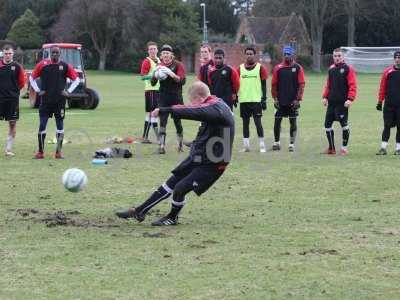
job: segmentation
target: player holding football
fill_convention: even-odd
[[[153,112],[153,116],[162,113],[167,113],[178,119],[184,119],[200,121],[201,125],[196,138],[193,142],[189,156],[172,171],[172,176],[163,184],[144,202],[140,206],[116,213],[119,218],[134,218],[141,223],[144,219],[148,211],[163,200],[167,198],[172,194],[173,199],[171,210],[167,215],[152,223],[155,226],[176,225],[178,221],[178,216],[185,203],[185,197],[189,192],[193,191],[199,196],[211,187],[219,178],[224,172],[230,161],[234,136],[234,117],[228,106],[221,100],[214,96],[210,96],[210,92],[208,88],[204,83],[197,81],[189,88],[188,94],[190,101],[190,105],[178,105],[170,107],[161,107]]]
[[[214,62],[212,59],[211,50],[210,46],[206,45],[202,45],[200,49],[200,57],[201,65],[197,78],[204,83],[208,85],[209,84],[208,79],[208,74],[210,70],[210,68],[214,66]]]
[[[327,107],[325,119],[325,128],[329,146],[323,153],[331,156],[336,154],[334,139],[334,131],[332,127],[334,121],[338,121],[342,128],[342,146],[340,152],[341,155],[347,155],[349,151],[347,147],[350,135],[350,131],[348,123],[348,113],[349,109],[356,97],[357,90],[356,73],[352,66],[348,65],[344,62],[344,55],[340,48],[333,50],[333,58],[334,64],[330,66],[328,73],[327,81],[324,90],[322,104]]]
[[[19,118],[19,100],[20,90],[25,86],[25,72],[21,65],[13,61],[14,51],[13,47],[9,45],[5,45],[2,50],[3,52],[3,57],[0,61],[0,120],[8,121],[9,125],[9,130],[6,144],[5,153],[6,156],[12,156],[16,155],[11,151],[16,134],[16,123]]]
[[[274,101],[274,105],[276,109],[274,127],[274,135],[275,141],[271,150],[278,151],[281,149],[280,144],[280,135],[282,118],[287,117],[289,118],[290,126],[290,136],[289,151],[292,152],[295,150],[295,142],[297,131],[297,118],[304,91],[305,83],[304,71],[301,65],[295,61],[295,51],[292,47],[288,46],[283,49],[284,61],[273,68],[271,87],[271,91]]]
[[[54,115],[56,124],[56,133],[57,143],[55,155],[55,159],[62,159],[63,155],[61,151],[64,135],[64,123],[66,99],[75,89],[79,85],[80,81],[77,73],[71,65],[66,63],[60,59],[60,48],[55,46],[50,49],[51,58],[43,60],[36,65],[29,79],[32,87],[41,98],[41,102],[39,108],[39,112],[40,122],[38,136],[38,150],[34,158],[37,159],[44,159],[44,147],[46,135],[46,130],[48,119]],[[67,81],[68,78],[73,81],[66,91]],[[36,79],[41,79],[41,89],[37,84]]]
[[[244,152],[250,152],[250,142],[249,140],[250,134],[249,130],[250,118],[253,117],[259,139],[260,152],[265,153],[266,151],[264,139],[264,132],[261,120],[262,116],[262,110],[267,110],[267,85],[266,81],[268,76],[268,70],[256,61],[256,49],[252,46],[250,46],[245,49],[246,62],[240,66],[237,70],[240,80],[240,86],[238,98],[240,105],[240,115],[243,121],[243,134]]]
[[[212,95],[214,95],[221,99],[233,110],[233,106],[237,107],[237,93],[239,89],[240,83],[239,77],[235,69],[225,64],[225,52],[221,49],[216,49],[214,52],[214,66],[210,66],[208,76],[209,87]]]
[[[390,136],[391,127],[397,126],[395,155],[400,155],[400,51],[396,51],[394,54],[394,65],[385,69],[382,75],[377,105],[376,106],[377,110],[382,111],[382,104],[385,103],[383,110],[384,128],[382,134],[382,138],[381,147],[377,155],[387,155],[387,146]]]
[[[151,143],[148,137],[150,129],[152,126],[158,140],[158,118],[152,118],[150,115],[153,110],[158,107],[159,91],[159,84],[152,86],[151,83],[151,79],[160,61],[157,55],[158,51],[157,44],[153,42],[148,42],[147,45],[148,56],[143,61],[141,67],[141,72],[142,79],[145,84],[145,111],[146,113],[144,125],[144,129],[142,137],[142,143],[147,144]]]
[[[151,80],[151,83],[154,87],[159,81],[160,85],[159,92],[160,92],[159,105],[161,107],[170,107],[179,104],[183,104],[182,91],[182,86],[185,84],[186,80],[185,70],[183,64],[174,58],[173,49],[170,45],[163,45],[161,49],[161,66],[159,66],[168,76],[163,80],[159,80],[154,74]],[[159,133],[160,139],[159,154],[165,154],[166,130],[169,114],[160,113],[160,128]],[[178,143],[178,152],[183,152],[183,127],[180,119],[173,117],[177,135]]]

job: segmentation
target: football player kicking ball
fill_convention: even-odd
[[[48,119],[54,115],[56,123],[56,133],[57,143],[55,155],[56,160],[64,158],[61,151],[64,135],[64,122],[66,98],[70,95],[79,84],[80,80],[77,73],[72,66],[60,60],[60,48],[55,46],[50,49],[51,58],[42,60],[34,69],[29,79],[32,87],[38,94],[41,98],[41,102],[39,108],[39,112],[40,122],[38,136],[38,151],[34,157],[36,159],[44,159],[44,146],[46,134],[46,130]],[[70,87],[66,91],[67,78],[72,80]],[[36,82],[37,77],[41,79],[41,88],[39,88]]]
[[[193,191],[199,196],[210,188],[220,177],[224,172],[230,161],[234,136],[234,118],[230,109],[222,100],[210,95],[209,88],[203,83],[199,81],[193,84],[189,89],[188,94],[190,101],[190,105],[177,105],[170,107],[161,107],[153,112],[153,116],[157,116],[160,113],[170,113],[173,118],[200,121],[201,125],[196,138],[193,142],[189,156],[172,171],[172,176],[163,184],[144,202],[139,206],[115,213],[117,216],[124,219],[133,218],[140,222],[144,220],[148,211],[163,200],[167,198],[172,194],[173,199],[171,210],[167,215],[152,223],[153,226],[177,225],[178,220],[178,216],[185,203],[185,197],[189,192]]]
[[[394,153],[396,155],[400,155],[400,51],[396,51],[394,54],[394,65],[384,70],[381,80],[379,95],[379,99],[376,107],[378,111],[382,111],[382,105],[384,101],[385,103],[383,110],[384,128],[382,134],[382,140],[381,147],[377,155],[387,155],[387,146],[390,136],[391,127],[397,126],[396,141],[396,149]]]
[[[327,80],[323,95],[323,105],[327,107],[325,122],[325,128],[329,146],[323,154],[332,155],[336,154],[334,139],[334,132],[332,126],[334,121],[339,121],[342,128],[342,146],[340,152],[341,155],[347,155],[348,151],[347,147],[350,135],[350,131],[348,123],[348,111],[356,97],[357,87],[356,78],[356,74],[353,68],[345,63],[343,52],[339,48],[334,50],[333,55],[334,64],[330,66]]]

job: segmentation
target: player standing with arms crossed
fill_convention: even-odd
[[[340,152],[341,155],[347,155],[349,151],[347,147],[350,135],[350,131],[348,123],[348,113],[349,109],[356,97],[357,90],[356,73],[352,66],[345,64],[343,53],[340,48],[333,50],[333,56],[334,64],[330,66],[327,80],[323,94],[322,104],[327,107],[325,119],[325,128],[329,146],[322,154],[335,155],[336,153],[334,138],[334,131],[332,127],[334,121],[338,121],[342,128],[342,146]]]
[[[0,62],[0,120],[8,121],[9,125],[9,130],[6,144],[5,153],[6,156],[12,156],[16,155],[11,151],[16,134],[16,124],[19,118],[19,100],[20,90],[25,86],[25,71],[21,65],[13,61],[14,51],[13,47],[9,45],[5,45],[2,50],[3,52],[3,58]]]

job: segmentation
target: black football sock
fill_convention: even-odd
[[[157,122],[152,122],[152,126],[157,140],[159,140],[159,139],[158,123]]]
[[[146,201],[136,208],[136,210],[140,213],[144,215],[153,207],[159,203],[163,200],[167,198],[171,195],[172,191],[166,184],[164,184],[158,188]]]
[[[250,119],[246,117],[244,117],[242,118],[243,122],[243,138],[248,138],[250,137],[250,133],[249,128]]]
[[[296,139],[297,131],[297,118],[291,118],[289,119],[290,123],[290,144],[294,144]]]
[[[277,118],[276,116],[274,126],[274,134],[275,142],[279,142],[280,141],[280,137],[281,125],[282,118]]]
[[[168,215],[171,219],[176,219],[180,212],[184,206],[184,201],[182,202],[177,202],[173,201],[171,205],[171,209]]]
[[[384,128],[382,134],[382,141],[384,142],[388,142],[390,138],[391,128],[390,126],[384,126]]]
[[[343,128],[343,136],[342,141],[343,139],[343,147],[346,147],[348,145],[350,134],[350,130],[348,126],[344,127]]]
[[[254,117],[254,121],[256,128],[258,137],[261,138],[265,137],[264,136],[264,131],[261,120],[261,117]]]
[[[60,132],[57,132],[56,135],[57,143],[56,152],[61,152],[63,143],[64,135],[64,131]]]
[[[326,134],[328,141],[329,145],[329,149],[335,149],[334,140],[334,132],[333,128],[328,128],[330,129],[326,129]]]
[[[38,133],[38,149],[39,147],[38,151],[42,153],[44,152],[44,145],[46,136],[46,132],[40,132],[42,133]]]
[[[146,120],[144,123],[144,129],[142,137],[144,139],[148,139],[149,128],[150,126],[149,122]]]

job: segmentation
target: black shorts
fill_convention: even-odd
[[[170,107],[174,105],[179,105],[183,104],[183,100],[182,95],[176,94],[172,94],[160,93],[159,96],[159,107]]]
[[[298,115],[298,109],[296,109],[291,105],[283,105],[285,106],[280,106],[278,110],[277,108],[275,115],[275,118],[284,118],[282,117],[296,118]]]
[[[0,120],[11,121],[15,121],[19,119],[19,100],[11,99],[13,100],[0,100]]]
[[[221,176],[224,172],[228,164],[209,164],[205,165],[193,163],[190,158],[187,158],[172,171],[172,174],[176,177],[180,184],[189,185],[198,196],[207,191]]]
[[[243,103],[240,103],[240,117],[242,118],[261,117],[262,117],[262,107],[260,102],[247,102]]]
[[[53,114],[56,119],[64,119],[65,115],[65,105],[66,103],[65,99],[61,99],[58,101],[51,102],[47,102],[42,100],[39,107],[39,115],[40,117],[44,117],[53,118]]]
[[[383,108],[383,113],[384,125],[387,126],[391,127],[400,126],[400,106],[389,105],[385,104]]]
[[[145,91],[145,111],[147,112],[151,112],[155,109],[158,108],[159,96],[159,92],[154,90],[149,90],[151,91]]]
[[[328,104],[325,120],[325,128],[331,128],[334,121],[336,121],[340,122],[341,126],[344,127],[348,125],[348,108],[344,106],[344,103],[341,103],[337,104]]]

